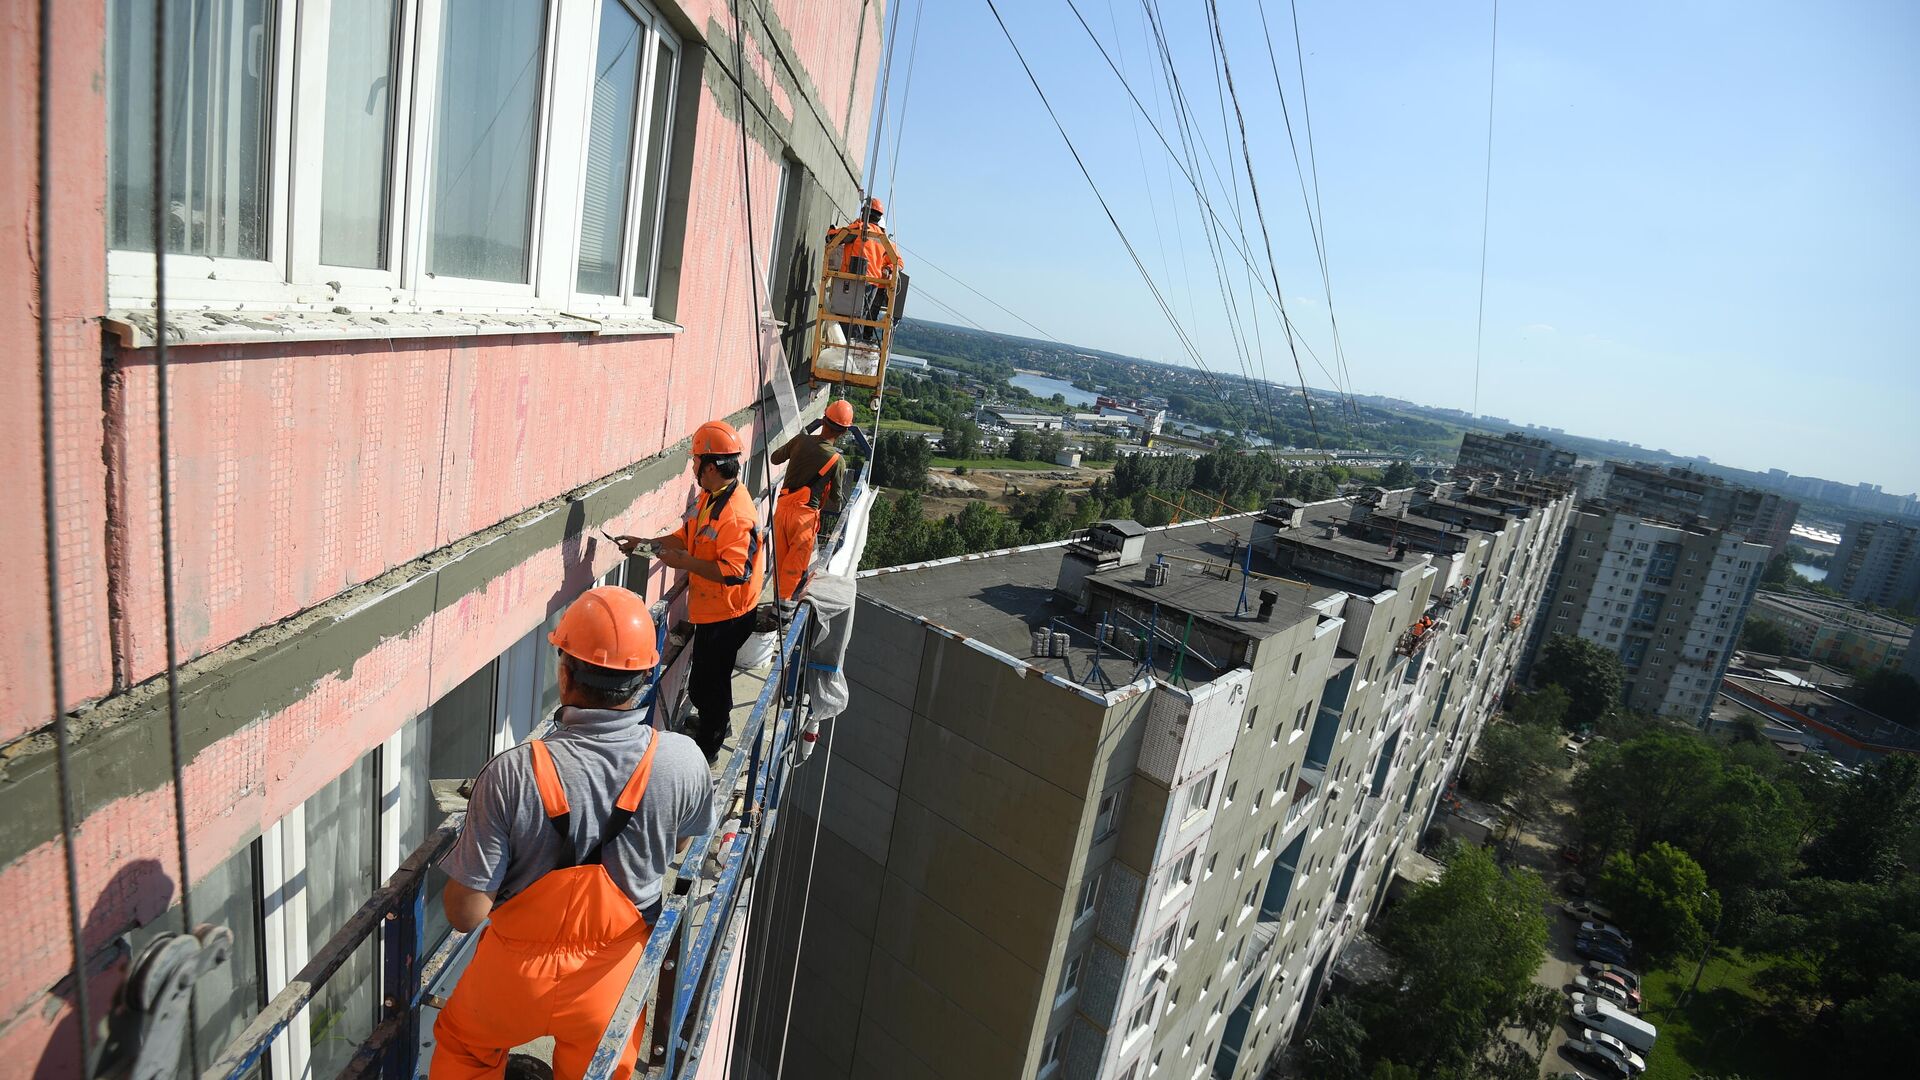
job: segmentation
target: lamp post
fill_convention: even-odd
[[[1681,998],[1676,1007],[1684,1006],[1697,991],[1697,987],[1721,929],[1725,909],[1716,910],[1716,919],[1708,941],[1705,947],[1688,990]],[[1713,895],[1709,889],[1699,894],[1704,898],[1709,898]]]

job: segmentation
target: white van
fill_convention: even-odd
[[[1576,1004],[1572,1010],[1575,1021],[1589,1028],[1614,1036],[1629,1046],[1644,1053],[1651,1051],[1657,1036],[1657,1028],[1607,1002],[1589,998]]]

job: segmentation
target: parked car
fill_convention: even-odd
[[[1625,964],[1629,958],[1626,948],[1618,941],[1610,937],[1591,937],[1583,935],[1576,938],[1574,945],[1576,953],[1588,960],[1605,962],[1611,964]]]
[[[1590,920],[1611,921],[1613,916],[1608,909],[1592,900],[1582,898],[1569,901],[1561,907],[1567,916],[1577,920]]]
[[[1630,986],[1621,975],[1611,972],[1590,976],[1594,982],[1599,985],[1613,987],[1625,996],[1627,1002],[1633,1009],[1638,1010],[1642,1004],[1641,994],[1637,988]]]
[[[1592,1030],[1589,1036],[1603,1045],[1609,1045],[1599,1035],[1604,1034],[1618,1040],[1625,1047],[1642,1053],[1650,1052],[1657,1040],[1658,1030],[1653,1024],[1624,1010],[1600,1000],[1590,998],[1573,1002],[1572,1017],[1575,1022]]]
[[[1639,1056],[1630,1053],[1623,1055],[1611,1048],[1595,1042],[1589,1038],[1576,1038],[1564,1043],[1565,1052],[1595,1063],[1616,1077],[1634,1077],[1645,1070],[1645,1062]]]
[[[1632,948],[1632,940],[1624,931],[1610,923],[1598,920],[1589,920],[1581,923],[1579,933],[1590,937],[1605,936],[1614,938],[1627,948]]]
[[[1570,996],[1577,998],[1582,994],[1603,998],[1623,1007],[1637,1008],[1637,994],[1633,994],[1620,985],[1597,976],[1575,975],[1572,984],[1577,988],[1577,992],[1570,992]]]
[[[1616,964],[1601,962],[1589,962],[1585,968],[1585,973],[1591,975],[1608,975],[1619,979],[1627,989],[1638,992],[1640,985],[1640,977],[1636,972]]]

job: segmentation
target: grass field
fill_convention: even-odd
[[[1790,1026],[1766,1013],[1764,1003],[1750,983],[1762,962],[1749,960],[1736,949],[1717,954],[1705,968],[1697,992],[1682,1010],[1673,1007],[1692,979],[1694,966],[1682,963],[1677,970],[1648,973],[1643,989],[1646,1007],[1644,1018],[1658,1027],[1659,1035],[1648,1062],[1645,1080],[1693,1080],[1694,1076],[1725,1077],[1737,1075],[1746,1080],[1775,1080],[1826,1075],[1817,1048]]]

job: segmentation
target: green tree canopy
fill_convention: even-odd
[[[927,470],[932,456],[927,442],[916,434],[908,432],[882,432],[879,436],[872,465],[872,482],[878,486],[908,490],[918,490],[925,487]]]
[[[1472,774],[1472,788],[1479,797],[1489,802],[1509,804],[1524,817],[1536,817],[1552,793],[1554,775],[1563,759],[1562,737],[1557,728],[1497,720],[1484,729],[1474,750],[1478,763]]]
[[[1792,650],[1791,638],[1785,628],[1773,621],[1749,615],[1742,624],[1738,641],[1740,649],[1773,655],[1790,655]]]
[[[1624,677],[1622,665],[1617,655],[1595,643],[1572,635],[1556,634],[1549,638],[1533,671],[1533,681],[1536,686],[1558,685],[1569,697],[1568,722],[1577,728],[1594,724],[1618,704]]]
[[[1920,822],[1920,760],[1904,755],[1891,755],[1877,760],[1839,788],[1830,824],[1808,847],[1804,856],[1810,874],[1846,882],[1882,883],[1893,880],[1901,868],[1900,853]]]
[[[1391,489],[1410,487],[1417,481],[1417,475],[1411,464],[1405,461],[1394,461],[1383,471],[1382,486]]]
[[[1605,864],[1594,888],[1598,897],[1610,905],[1624,925],[1632,928],[1637,946],[1649,959],[1660,960],[1697,956],[1705,949],[1711,929],[1719,921],[1720,897],[1709,889],[1707,874],[1685,851],[1661,841],[1635,857],[1616,852]]]

